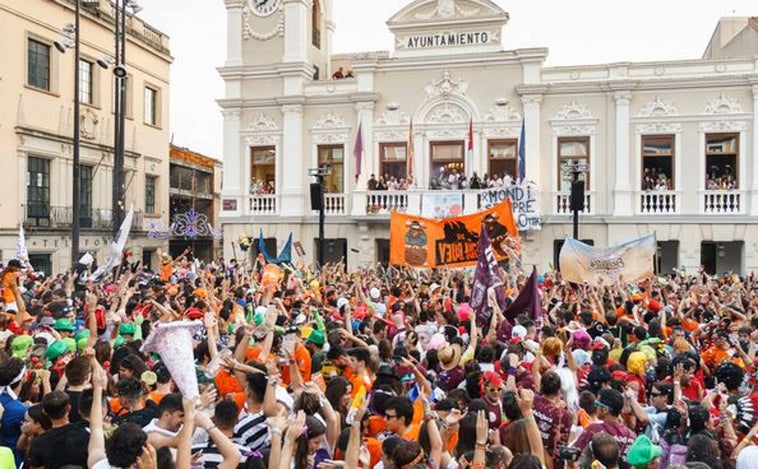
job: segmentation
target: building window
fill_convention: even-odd
[[[385,181],[394,177],[397,181],[407,176],[407,143],[382,143],[380,146],[380,177],[384,177]]]
[[[663,136],[642,136],[642,174],[641,189],[646,191],[655,190],[670,190],[675,189],[674,178],[675,138],[672,134]]]
[[[28,39],[28,55],[27,62],[28,66],[27,83],[29,86],[43,90],[50,91],[50,46],[34,39]]]
[[[145,113],[144,118],[144,123],[149,125],[158,126],[158,92],[156,89],[149,87],[145,87],[144,100],[144,109]]]
[[[26,217],[29,222],[39,226],[46,226],[49,224],[50,212],[50,161],[44,158],[28,157],[27,166],[27,212]]]
[[[450,182],[456,175],[465,174],[464,151],[464,142],[433,142],[430,144],[431,152],[431,164],[430,181],[432,188],[450,188]],[[455,181],[456,186],[457,188],[457,181]]]
[[[706,190],[729,190],[738,188],[738,174],[739,134],[733,133],[718,133],[716,134],[706,134],[705,140],[706,142],[705,155],[706,177],[705,186]]]
[[[250,149],[251,153],[251,184],[250,191],[254,194],[271,194],[275,193],[276,159],[276,151],[274,146],[268,146],[264,147],[254,147]]]
[[[318,163],[319,167],[327,164],[331,165],[332,173],[324,178],[324,193],[344,193],[344,179],[343,175],[344,159],[344,149],[342,145],[330,146],[322,146],[321,144],[318,148]]]
[[[320,4],[319,0],[314,0],[312,7],[312,45],[320,49],[321,45],[321,28],[320,30],[321,22]]]
[[[145,189],[145,212],[149,214],[154,214],[156,209],[155,202],[155,198],[157,177],[153,176],[146,176]]]
[[[558,183],[561,191],[567,192],[571,190],[571,181],[563,178],[562,169],[562,165],[567,164],[581,164],[586,165],[587,171],[579,174],[579,180],[585,181],[585,190],[590,190],[590,184],[589,172],[590,165],[590,137],[568,137],[558,139]]]
[[[83,228],[92,228],[92,204],[93,182],[93,170],[92,166],[80,166],[80,184],[79,191],[80,213],[79,217],[80,221],[80,226]]]
[[[92,104],[94,103],[93,90],[93,63],[85,60],[80,60],[79,65],[79,98],[81,103]]]
[[[507,179],[507,175],[512,179],[516,179],[518,172],[518,140],[492,140],[488,142],[488,169],[489,177],[493,178],[496,176]]]
[[[29,262],[36,273],[37,272],[44,272],[48,276],[52,273],[52,269],[51,254],[33,254],[29,253]]]

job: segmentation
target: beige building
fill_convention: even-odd
[[[37,269],[58,272],[70,266],[70,230],[72,219],[74,50],[59,52],[53,43],[63,40],[62,28],[74,22],[74,0],[0,0],[0,42],[3,48],[3,59],[0,65],[0,156],[5,177],[0,212],[0,248],[4,261],[14,257],[18,228],[22,223],[26,231],[30,260]],[[169,71],[171,60],[168,37],[135,16],[127,19],[127,92],[125,146],[126,208],[134,204],[135,214],[129,245],[135,258],[147,261],[155,257],[158,247],[165,250],[168,241],[148,238],[150,227],[168,226]],[[110,1],[82,1],[80,81],[81,117],[81,227],[80,250],[93,252],[102,263],[112,240],[111,206],[114,130],[114,78],[112,65],[102,68],[114,53],[114,12]]]
[[[220,197],[222,177],[222,165],[220,161],[185,148],[170,144],[169,197],[171,226],[167,234],[169,241],[169,252],[174,257],[179,256],[189,247],[196,257],[207,261],[221,256],[221,229],[217,221],[220,210]]]
[[[334,173],[326,179],[326,259],[334,261],[344,256],[351,267],[387,260],[390,210],[419,213],[422,205],[445,191],[430,190],[454,169],[467,175],[516,175],[522,122],[525,128],[525,176],[538,185],[541,201],[541,230],[524,233],[526,261],[543,269],[555,264],[562,240],[572,232],[566,163],[587,167],[580,237],[602,247],[654,232],[659,243],[659,268],[666,272],[679,265],[694,271],[703,263],[711,272],[758,270],[758,119],[757,19],[731,17],[720,21],[703,58],[671,61],[546,67],[547,48],[509,49],[503,33],[510,15],[492,0],[412,0],[386,23],[395,37],[394,51],[331,55],[333,4],[330,0],[271,0],[261,3],[226,0],[228,19],[227,60],[221,71],[228,92],[219,102],[225,119],[224,146],[225,174],[222,203],[226,256],[233,255],[230,242],[243,234],[257,234],[260,228],[281,247],[290,232],[303,243],[308,260],[316,259],[317,214],[310,209],[308,169],[329,163]],[[403,177],[413,174],[415,184],[406,191],[369,191],[367,181],[370,174]],[[482,208],[482,193],[472,190],[458,190],[465,214]],[[359,124],[365,141],[361,177],[356,183],[353,153]],[[249,190],[263,179],[273,191]],[[473,151],[467,151],[470,122],[473,129]]]

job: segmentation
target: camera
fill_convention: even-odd
[[[581,453],[579,449],[562,445],[558,447],[558,456],[560,460],[565,461],[577,461]]]

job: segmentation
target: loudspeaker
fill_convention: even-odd
[[[314,212],[322,209],[323,193],[322,195],[321,185],[318,183],[310,183],[310,192],[311,208]]]
[[[584,180],[573,181],[571,188],[570,209],[573,211],[580,211],[580,212],[584,210],[585,189]]]

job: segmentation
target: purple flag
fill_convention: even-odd
[[[362,121],[359,126],[353,151],[353,155],[355,159],[355,177],[356,183],[361,175],[362,165],[362,156],[364,149],[363,145],[362,128]]]
[[[484,328],[488,327],[491,319],[491,312],[488,307],[487,294],[489,288],[494,287],[498,303],[502,309],[505,305],[505,297],[504,284],[499,274],[497,261],[495,257],[493,248],[488,234],[485,225],[482,225],[478,245],[478,260],[471,292],[470,304],[476,315],[478,325]]]
[[[532,273],[524,286],[514,301],[502,312],[509,321],[514,322],[516,317],[523,314],[536,322],[541,319],[543,312],[539,289],[537,279],[538,275],[536,265]]]

